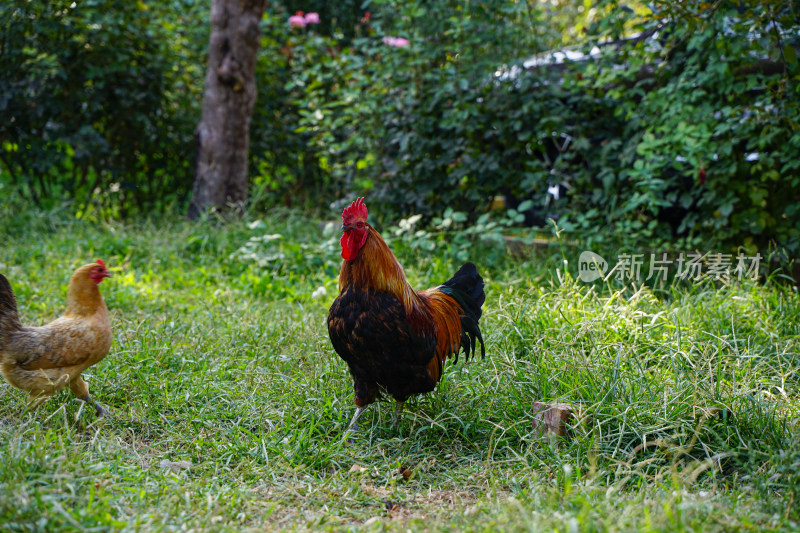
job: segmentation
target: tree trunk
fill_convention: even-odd
[[[209,209],[221,209],[226,207],[241,208],[246,200],[248,180],[247,170],[249,139],[249,128],[256,97],[255,69],[260,35],[259,24],[266,6],[266,0],[213,0],[211,10],[211,32],[209,48],[209,69],[205,80],[204,99],[201,121],[195,132],[196,151],[195,179],[188,217],[193,220]]]

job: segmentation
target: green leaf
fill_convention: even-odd
[[[797,61],[797,56],[796,49],[792,45],[788,45],[784,47],[784,57],[786,61],[789,65],[794,65]]]
[[[525,200],[518,205],[517,210],[519,212],[523,212],[532,209],[534,205],[533,201],[529,200]]]

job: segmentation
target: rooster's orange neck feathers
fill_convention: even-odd
[[[339,280],[339,292],[350,286],[392,294],[404,305],[407,319],[415,332],[419,333],[432,325],[437,341],[435,353],[428,366],[429,373],[436,382],[441,375],[444,362],[450,354],[458,352],[462,332],[460,307],[454,299],[434,288],[419,292],[415,291],[408,282],[401,266],[379,233],[367,223],[368,237],[354,260],[343,260]]]
[[[379,233],[367,223],[368,235],[354,260],[343,260],[339,281],[339,291],[349,286],[354,285],[363,288],[370,288],[380,292],[386,292],[392,294],[401,301],[409,314],[418,300],[418,296],[407,281],[404,271]]]

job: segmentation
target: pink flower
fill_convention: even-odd
[[[319,14],[316,12],[310,12],[306,14],[305,15],[305,22],[308,24],[319,24],[320,22]]]
[[[295,15],[289,17],[288,21],[291,27],[304,27],[307,23],[305,18],[301,15]]]
[[[383,43],[389,46],[398,47],[404,47],[409,45],[409,40],[405,38],[399,37],[392,37],[388,36],[383,38]]]

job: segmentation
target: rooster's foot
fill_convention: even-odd
[[[357,407],[356,411],[352,419],[348,428],[342,437],[346,437],[352,432],[358,431],[358,427],[357,422],[365,410],[365,407]]]

